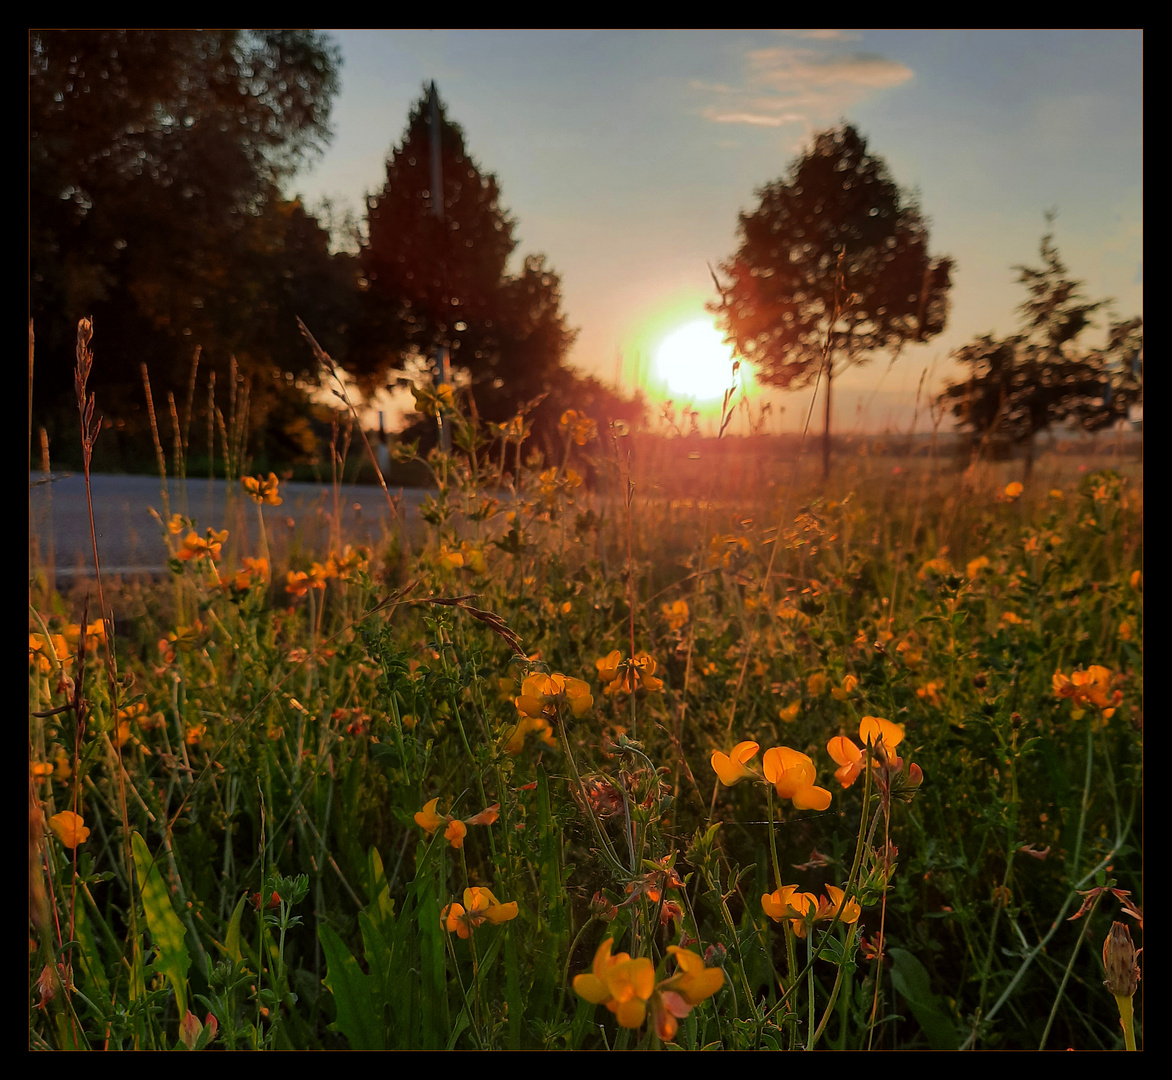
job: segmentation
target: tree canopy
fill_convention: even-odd
[[[848,365],[864,362],[878,352],[896,353],[908,341],[925,341],[944,330],[952,260],[928,255],[928,228],[915,199],[899,190],[882,159],[868,151],[865,139],[850,125],[818,133],[811,148],[793,164],[787,176],[757,190],[758,209],[739,214],[739,251],[720,267],[722,302],[712,307],[735,350],[754,365],[760,381],[784,388],[805,386],[821,376],[826,389],[825,463],[829,460],[830,387],[833,376]]]
[[[499,184],[467,152],[461,127],[447,119],[443,105],[436,99],[442,191],[432,192],[432,113],[427,90],[412,109],[402,142],[390,153],[384,190],[368,199],[368,238],[360,257],[365,286],[363,331],[347,365],[367,389],[378,385],[390,371],[433,361],[436,349],[448,349],[452,367],[466,374],[481,417],[502,422],[512,416],[520,404],[550,390],[567,375],[562,365],[574,337],[561,310],[560,280],[540,255],[527,256],[515,274],[507,268],[516,244],[513,218],[501,207]]]
[[[1016,266],[1019,281],[1029,294],[1018,309],[1021,316],[1020,332],[1002,339],[986,333],[953,353],[953,359],[967,368],[969,376],[947,386],[941,397],[960,427],[979,437],[979,444],[997,451],[1020,445],[1026,449],[1026,474],[1032,469],[1034,436],[1059,424],[1073,421],[1087,431],[1100,430],[1128,417],[1130,408],[1142,401],[1142,317],[1110,321],[1104,348],[1086,348],[1079,339],[1092,324],[1093,315],[1108,304],[1107,300],[1089,301],[1082,292],[1083,283],[1071,278],[1049,231],[1041,240],[1039,267]]]
[[[79,317],[94,316],[97,362],[93,372],[103,411],[132,427],[144,417],[139,363],[148,359],[158,390],[184,388],[196,345],[203,347],[202,365],[226,376],[231,357],[253,382],[253,409],[287,393],[289,357],[306,355],[296,336],[295,313],[313,322],[326,343],[344,320],[347,266],[329,255],[328,234],[281,187],[299,163],[325,146],[339,60],[336,50],[315,32],[295,30],[51,31],[30,33],[30,292],[37,337],[36,397],[42,411],[72,392],[73,335]]]

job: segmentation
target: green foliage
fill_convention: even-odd
[[[1108,327],[1106,348],[1089,348],[1080,341],[1094,314],[1109,301],[1088,301],[1082,294],[1082,282],[1071,279],[1049,232],[1040,241],[1040,267],[1016,266],[1028,296],[1019,307],[1023,325],[1018,333],[1002,339],[986,334],[955,352],[952,357],[969,371],[969,376],[948,386],[940,398],[962,428],[966,428],[992,453],[1023,444],[1027,447],[1027,476],[1032,463],[1034,435],[1071,421],[1092,432],[1128,419],[1131,408],[1142,403],[1142,318],[1112,321]],[[1053,215],[1047,215],[1047,224],[1053,226]]]
[[[514,220],[501,208],[499,187],[493,174],[482,171],[466,149],[462,128],[447,119],[433,85],[413,107],[403,139],[388,158],[386,185],[368,204],[368,238],[360,255],[365,288],[363,318],[347,366],[365,388],[382,385],[391,369],[426,369],[436,361],[437,350],[446,350],[453,370],[467,374],[479,417],[499,423],[509,420],[525,402],[535,402],[553,392],[556,400],[538,413],[542,426],[551,430],[561,410],[571,404],[573,378],[562,365],[577,333],[567,327],[561,308],[560,280],[540,255],[527,255],[514,273],[507,264],[515,247]],[[433,169],[439,167],[442,201],[434,193]]]
[[[354,549],[300,554],[298,564],[256,568],[257,536],[236,528],[217,552],[178,558],[184,534],[159,533],[175,563],[163,588],[107,590],[119,629],[113,658],[97,627],[70,626],[65,603],[45,600],[30,613],[30,757],[33,809],[31,1029],[36,1046],[429,1049],[709,1048],[1115,1047],[1120,1036],[1093,943],[1142,898],[1142,493],[1129,475],[1071,469],[1010,495],[997,471],[959,479],[936,464],[857,460],[822,493],[796,479],[734,491],[717,472],[688,498],[662,497],[696,442],[642,442],[634,473],[625,454],[607,462],[566,423],[556,465],[516,464],[525,421],[493,428],[454,411],[451,422],[477,456],[429,454],[435,496],[389,566]],[[711,756],[747,741],[806,755],[831,800],[805,810],[752,774],[730,788],[716,782]],[[576,992],[606,940],[639,962],[648,1015],[629,1026]],[[838,735],[858,742],[864,716],[901,724],[904,737],[842,788],[827,748]],[[722,977],[669,1031],[663,1014],[683,967],[677,948]],[[75,806],[91,835],[67,849],[51,821]],[[771,915],[762,900],[789,887],[813,906]],[[764,752],[742,759],[759,773]]]
[[[819,373],[827,346],[832,359],[845,354],[846,365],[866,360],[875,350],[896,350],[907,341],[924,341],[944,330],[952,260],[929,257],[927,227],[914,200],[897,188],[883,160],[868,151],[866,141],[852,126],[818,133],[810,150],[792,165],[789,177],[764,186],[757,193],[761,206],[739,217],[740,249],[721,269],[727,279],[720,308],[715,309],[739,353],[754,363],[760,378],[780,386],[804,386]]]
[[[100,453],[109,461],[137,444],[139,457],[149,459],[150,436],[140,365],[150,357],[159,422],[167,429],[167,391],[172,392],[189,433],[203,442],[207,423],[192,426],[193,354],[204,371],[218,374],[215,401],[225,417],[237,394],[249,394],[256,429],[274,433],[271,444],[256,448],[297,461],[294,414],[305,412],[304,388],[317,374],[297,334],[295,315],[311,321],[327,348],[337,348],[357,297],[353,259],[330,254],[328,232],[281,188],[298,165],[318,153],[328,140],[331,103],[338,86],[339,54],[318,32],[298,30],[46,30],[30,32],[30,302],[41,358],[35,385],[36,422],[47,426],[53,445],[66,455],[74,434],[71,326],[92,315],[105,350],[92,379],[108,429]]]

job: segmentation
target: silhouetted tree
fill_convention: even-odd
[[[333,264],[326,235],[296,200],[285,200],[280,188],[300,162],[326,145],[331,98],[337,88],[338,53],[314,32],[295,30],[52,31],[30,33],[30,290],[37,335],[36,390],[41,406],[72,395],[72,347],[79,316],[94,316],[96,363],[93,378],[101,409],[123,426],[142,417],[141,362],[147,361],[158,391],[184,389],[194,348],[203,346],[202,368],[218,369],[223,388],[231,355],[254,382],[252,403],[294,392],[285,371],[304,353],[292,314],[311,320],[324,342],[344,323],[345,295],[355,291],[353,265]],[[293,379],[316,373],[288,370]]]
[[[915,200],[898,189],[882,159],[869,152],[865,141],[851,125],[817,134],[812,148],[792,165],[789,175],[758,190],[759,208],[739,216],[740,248],[722,267],[722,303],[712,307],[732,345],[753,364],[761,381],[784,388],[805,387],[820,377],[825,380],[824,475],[829,471],[832,378],[847,366],[866,361],[881,350],[894,355],[908,341],[925,341],[945,328],[952,261],[928,254],[928,229]]]
[[[1090,302],[1082,295],[1082,282],[1071,279],[1049,232],[1040,242],[1041,267],[1015,266],[1030,296],[1018,308],[1023,320],[1019,333],[1002,339],[986,334],[953,353],[953,358],[971,372],[967,378],[947,386],[941,397],[960,425],[979,438],[978,446],[995,450],[1024,446],[1026,477],[1032,470],[1035,434],[1072,420],[1087,430],[1099,430],[1127,417],[1130,407],[1140,401],[1142,389],[1142,321],[1139,317],[1110,324],[1104,349],[1087,349],[1078,342],[1094,313],[1107,304],[1105,300]]]
[[[506,421],[520,404],[549,391],[562,372],[562,364],[574,338],[561,311],[560,280],[540,256],[527,256],[519,272],[511,276],[506,267],[516,245],[513,219],[501,208],[499,187],[493,174],[483,172],[466,150],[462,129],[446,118],[442,105],[437,105],[442,183],[442,215],[437,215],[432,182],[432,126],[427,91],[412,109],[404,139],[387,161],[387,181],[381,193],[368,199],[368,240],[360,256],[365,288],[362,325],[347,365],[366,390],[380,385],[389,371],[431,363],[438,348],[448,349],[452,367],[467,373],[479,413],[484,419]]]

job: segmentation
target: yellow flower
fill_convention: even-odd
[[[49,823],[63,845],[68,848],[74,849],[80,844],[85,842],[90,834],[89,828],[85,826],[83,817],[71,811],[63,811],[50,818]]]
[[[552,719],[556,717],[558,703],[563,702],[567,704],[575,718],[579,719],[589,711],[593,704],[593,698],[588,684],[581,680],[559,674],[532,673],[523,680],[520,696],[515,699],[515,705],[522,714],[534,719]]]
[[[832,799],[830,791],[815,786],[816,770],[811,759],[806,755],[785,746],[772,748],[766,751],[763,760],[765,777],[776,789],[781,798],[791,800],[795,809],[826,810]]]
[[[259,505],[266,503],[275,506],[281,505],[283,500],[278,494],[278,479],[274,473],[270,472],[267,478],[259,477],[245,477],[241,480],[243,486],[253,500]]]
[[[689,617],[689,610],[686,601],[680,599],[671,604],[662,604],[661,609],[671,631],[678,631],[685,625]]]
[[[454,819],[449,822],[444,834],[445,838],[449,843],[453,849],[460,850],[463,846],[464,839],[467,834],[467,828],[463,821]]]
[[[601,680],[605,685],[605,693],[631,692],[640,688],[649,692],[655,692],[663,689],[663,681],[654,675],[657,668],[656,662],[646,651],[641,651],[631,658],[623,662],[619,650],[614,650],[607,656],[596,661],[596,666]]]
[[[500,803],[493,805],[470,818],[462,820],[455,818],[451,815],[439,815],[437,811],[438,797],[429,801],[421,811],[415,813],[414,821],[429,834],[433,834],[440,828],[445,828],[444,837],[454,850],[462,849],[468,825],[490,825],[496,821],[499,816]]]
[[[1071,697],[1076,719],[1081,716],[1086,705],[1092,705],[1102,710],[1103,720],[1110,718],[1122,700],[1122,691],[1116,690],[1110,694],[1111,672],[1101,665],[1092,665],[1084,671],[1077,670],[1072,672],[1069,678],[1059,671],[1053,675],[1052,684],[1056,697]]]
[[[744,779],[755,778],[757,774],[744,763],[757,754],[759,747],[758,742],[746,741],[738,744],[729,756],[719,751],[712,751],[711,764],[723,786],[732,786]]]
[[[858,921],[862,911],[856,900],[852,898],[844,904],[844,891],[838,887],[828,884],[825,889],[829,895],[829,901],[820,900],[818,916],[819,920],[833,920],[837,913],[840,922],[847,925],[851,925]]]
[[[575,976],[573,987],[578,996],[593,1004],[605,1004],[621,1026],[631,1029],[640,1028],[650,1011],[658,1036],[667,1042],[673,1039],[678,1029],[677,1019],[687,1016],[693,1007],[713,995],[723,986],[724,976],[720,968],[708,968],[698,954],[673,946],[667,947],[677,964],[677,972],[656,985],[654,964],[647,957],[633,959],[626,953],[611,954],[613,939],[608,937],[597,950],[590,973]]]
[[[229,535],[227,530],[217,532],[209,528],[206,532],[206,538],[201,538],[193,531],[189,532],[177,554],[178,558],[183,561],[198,560],[206,556],[214,560],[220,557],[221,547]]]
[[[99,643],[106,641],[105,625],[103,620],[98,620],[87,625],[85,629],[86,645],[87,650],[96,649]],[[76,647],[81,635],[81,624],[69,624],[63,631],[64,640],[71,646]]]
[[[442,383],[432,388],[411,386],[411,392],[415,400],[415,410],[425,415],[433,416],[439,413],[451,413],[454,409],[454,386]]]
[[[779,718],[783,721],[789,723],[795,721],[800,711],[800,701],[795,701],[789,705],[779,709]]]
[[[885,719],[871,716],[864,716],[860,722],[859,737],[865,743],[876,744],[881,740],[888,751],[893,750],[904,738],[904,728]]]
[[[832,687],[831,692],[835,699],[841,702],[845,702],[857,686],[859,680],[852,673],[845,676],[841,687]]]
[[[456,933],[462,939],[470,938],[472,930],[487,922],[497,925],[516,918],[518,914],[517,902],[500,903],[488,888],[474,887],[463,890],[463,905],[456,903],[447,905],[441,913],[441,922],[448,933]]]
[[[674,946],[668,946],[668,952],[674,956],[678,967],[677,974],[659,984],[659,990],[664,991],[670,990],[680,994],[692,1007],[712,996],[723,986],[724,974],[720,968],[710,968],[706,966],[702,957],[690,951]]]
[[[428,802],[422,810],[415,813],[414,818],[415,822],[429,833],[433,833],[451,818],[445,817],[440,817],[436,811],[438,797]]]
[[[835,736],[827,743],[827,752],[839,767],[836,771],[835,777],[844,789],[850,787],[861,773],[863,760],[863,753],[850,739],[844,736]]]
[[[938,557],[926,561],[917,572],[917,580],[926,581],[930,575],[934,574],[941,577],[951,574],[953,570],[950,562],[944,555],[945,548]]]
[[[577,446],[584,446],[597,437],[597,427],[595,421],[570,408],[564,412],[559,421],[559,428],[563,433],[568,435]]]
[[[463,565],[468,567],[472,572],[482,575],[487,574],[488,570],[483,550],[466,541],[461,544],[461,553]]]
[[[835,736],[827,743],[827,752],[839,767],[834,774],[844,789],[852,785],[861,773],[865,754],[852,740],[844,736]],[[891,752],[904,738],[903,728],[883,718],[865,716],[860,723],[859,737],[862,742],[874,746],[881,742],[887,752]],[[874,766],[879,763],[873,760]]]
[[[987,556],[981,555],[968,562],[966,568],[966,575],[970,581],[975,579],[981,571],[989,567],[990,562]]]
[[[263,584],[269,579],[269,564],[267,558],[253,558],[245,556],[243,560],[243,566],[232,578],[225,577],[220,580],[224,587],[231,587],[237,592],[246,592],[255,584]]]
[[[712,996],[723,986],[724,974],[719,967],[709,968],[699,955],[675,946],[669,946],[668,950],[676,960],[677,970],[675,975],[660,982],[651,997],[649,1004],[657,1034],[663,1041],[672,1041],[678,1030],[678,1018],[686,1017],[694,1006]]]
[[[1020,482],[1015,481],[1008,484],[1004,490],[1004,498],[1011,501],[1018,499],[1022,494],[1024,490],[1024,485]]]
[[[775,922],[780,922],[785,918],[791,918],[791,923],[796,931],[800,927],[804,930],[804,922],[807,912],[815,911],[818,906],[818,899],[814,894],[798,892],[797,886],[785,886],[773,894],[762,894],[762,908],[766,915]]]

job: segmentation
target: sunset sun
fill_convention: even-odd
[[[655,351],[654,360],[656,374],[666,385],[671,394],[693,401],[719,401],[734,382],[731,346],[723,342],[721,334],[709,320],[697,319],[675,330],[666,336]]]

